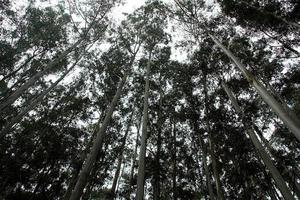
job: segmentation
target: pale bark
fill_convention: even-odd
[[[202,154],[202,161],[203,165],[206,178],[207,188],[208,186],[209,198],[212,200],[216,199],[215,198],[215,195],[213,191],[212,182],[211,184],[211,179],[208,166],[207,163],[207,151],[204,143],[201,138]]]
[[[196,140],[194,136],[192,139],[193,139],[198,142],[199,142],[200,147],[202,151],[202,159],[201,159],[204,172],[206,180],[206,185],[208,190],[209,198],[210,200],[214,200],[215,198],[211,181],[211,177],[209,171],[209,169],[207,163],[207,149],[202,137],[200,134],[200,133],[197,121],[193,121],[193,125],[195,132],[195,134],[198,134],[198,136]]]
[[[59,79],[58,79],[53,83],[52,83],[50,87],[40,94],[34,99],[32,100],[28,106],[24,109],[15,117],[9,121],[9,122],[0,133],[0,137],[2,137],[6,135],[16,123],[20,122],[23,117],[30,111],[34,109],[46,96],[50,91],[54,88],[68,75],[71,70],[73,70],[77,63],[78,63],[79,59],[71,66],[71,67],[61,75]]]
[[[137,180],[137,185],[136,200],[143,200],[144,198],[144,189],[145,165],[146,147],[147,133],[148,113],[148,103],[149,93],[150,72],[151,58],[152,52],[150,51],[147,65],[146,70],[146,79],[144,95],[143,112],[143,121],[142,128],[141,145],[139,155],[138,175]]]
[[[286,179],[291,189],[293,189],[298,198],[299,200],[300,198],[300,185],[295,179],[294,181],[293,175],[290,170],[287,169],[287,167],[283,166],[283,171],[281,171],[282,174]],[[258,128],[253,124],[253,127],[255,131],[258,135],[260,139],[263,143],[266,148],[273,157],[277,160],[280,160],[271,152],[273,152],[273,148],[262,134]]]
[[[106,11],[98,20],[96,19],[100,12],[102,8],[103,7],[99,6],[94,17],[92,21],[86,29],[85,31],[79,39],[72,45],[64,51],[55,59],[48,63],[44,68],[44,69],[38,72],[34,75],[25,83],[15,91],[6,98],[3,101],[0,105],[0,113],[4,111],[8,106],[12,104],[30,87],[40,78],[46,74],[50,69],[56,66],[60,62],[64,59],[72,52],[82,43],[87,40],[87,35],[92,28],[95,24],[97,21],[104,19],[102,18],[106,15]],[[85,44],[84,47],[85,49]]]
[[[259,154],[259,155],[270,172],[278,188],[283,196],[286,200],[290,200],[294,199],[294,198],[283,178],[273,163],[271,158],[265,150],[264,148],[258,139],[253,129],[245,125],[246,131]],[[235,109],[243,121],[245,118],[245,116],[237,102],[232,92],[226,84],[226,83],[222,82],[222,85],[224,89],[232,103]]]
[[[136,126],[137,128],[137,134],[134,148],[134,152],[132,158],[131,168],[130,170],[129,185],[127,197],[127,199],[130,199],[130,197],[132,190],[133,180],[134,172],[136,161],[138,145],[139,137],[139,133],[142,122],[141,120],[142,118],[142,114],[138,122],[138,125]]]
[[[299,141],[300,139],[300,121],[298,118],[294,118],[290,113],[292,112],[285,109],[289,108],[286,106],[282,106],[267,90],[246,68],[240,61],[237,57],[233,55],[233,53],[226,48],[216,37],[211,34],[209,34],[210,37],[224,52],[236,65],[241,71],[243,75],[247,78],[248,82],[253,86],[262,98],[272,109],[279,117],[290,130]]]
[[[128,75],[129,71],[126,71],[122,79],[120,81],[117,87],[117,90],[109,107],[108,111],[102,124],[101,127],[97,133],[96,139],[94,141],[91,151],[88,155],[79,175],[76,185],[74,189],[70,198],[70,200],[76,200],[80,199],[81,196],[84,188],[87,182],[87,179],[96,160],[96,158],[102,146],[103,141],[105,136],[107,127],[110,121],[112,115],[120,97]]]
[[[208,190],[209,198],[211,200],[215,200],[215,196],[212,185],[211,181],[211,177],[209,171],[209,169],[207,163],[207,148],[205,144],[201,134],[200,135],[199,125],[196,119],[195,119],[192,121],[195,132],[198,136],[196,140],[194,141],[198,141],[201,149],[202,151],[202,163],[205,176],[206,180],[206,185]],[[200,117],[198,113],[197,115],[195,104],[196,106],[196,100],[194,96],[193,98],[192,91],[193,90],[189,90],[188,93],[188,95],[192,96],[192,98],[190,104],[192,105],[195,116],[195,118],[199,118]]]
[[[256,90],[262,98],[272,109],[286,125],[299,141],[300,139],[300,122],[299,118],[293,118],[290,113],[291,112],[284,109],[288,106],[285,107],[280,104],[267,90],[246,68],[234,54],[228,49],[211,33],[210,29],[197,18],[197,14],[190,10],[183,3],[178,0],[175,0],[175,2],[179,8],[180,8],[184,15],[184,17],[190,19],[187,21],[183,19],[183,22],[187,23],[192,26],[191,29],[192,34],[194,34],[196,39],[198,38],[197,28],[204,30],[217,46],[219,46],[223,51],[233,62],[241,71],[248,81]]]
[[[9,78],[16,74],[17,73],[24,67],[34,58],[39,54],[35,54],[35,51],[32,56],[28,57],[25,62],[18,67],[16,68],[18,69],[16,69],[10,73],[6,75],[2,78],[0,82],[4,81]]]
[[[77,47],[83,40],[84,39],[79,39],[78,41],[62,53],[60,56],[49,63],[47,65],[44,69],[38,72],[33,76],[24,84],[10,95],[10,96],[3,100],[4,102],[0,104],[0,112],[3,112],[7,107],[15,102],[27,89],[31,86],[40,78],[47,73],[50,69],[54,67],[63,59]]]
[[[212,135],[209,121],[208,117],[209,111],[208,93],[207,84],[207,76],[205,71],[203,71],[204,75],[203,79],[204,91],[205,110],[204,110],[206,117],[206,128],[208,133],[209,139],[209,150],[211,157],[213,169],[213,174],[215,179],[217,192],[218,199],[223,200],[225,200],[224,194],[221,183],[218,167],[218,162],[215,153],[215,143]]]
[[[124,150],[126,143],[127,138],[128,136],[132,121],[133,117],[133,112],[135,111],[132,111],[129,122],[128,122],[124,137],[123,137],[121,142],[120,151],[118,157],[117,166],[113,180],[112,186],[111,188],[111,192],[114,197],[115,195],[115,194],[117,183],[118,180],[120,175],[121,167],[123,160],[123,156]]]
[[[160,81],[159,79],[160,84],[159,93],[160,98],[159,99],[158,117],[157,132],[158,136],[157,137],[157,151],[155,157],[155,166],[154,175],[153,194],[153,199],[156,200],[160,200],[160,167],[161,169],[160,162],[161,146],[161,142],[162,120],[162,112],[163,96],[161,75],[160,76]]]
[[[118,177],[117,184],[115,192],[116,196],[115,194],[115,199],[117,200],[118,198],[118,196],[117,196],[120,184],[121,178],[123,177],[125,168],[125,162],[124,162],[121,170],[119,171],[121,171],[119,176]]]
[[[83,162],[88,152],[92,145],[97,132],[98,132],[99,128],[99,124],[102,120],[104,116],[104,112],[106,111],[102,111],[100,115],[98,124],[96,125],[94,129],[91,137],[84,151],[81,152],[80,159],[79,158],[80,165],[76,164],[74,170],[71,180],[68,185],[67,191],[65,192],[63,200],[69,200],[70,197],[72,193],[73,188],[74,188],[77,181],[78,176],[80,172],[81,167],[82,169]],[[108,147],[105,146],[104,150],[104,154],[106,152],[106,148]],[[95,166],[93,169],[94,170]],[[54,106],[55,108],[55,105]],[[85,193],[86,195],[86,192]]]

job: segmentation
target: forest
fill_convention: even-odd
[[[0,0],[0,200],[220,200],[287,200],[300,199],[300,1],[296,0]]]

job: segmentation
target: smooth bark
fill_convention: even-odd
[[[271,158],[265,150],[263,146],[258,139],[254,131],[251,127],[244,124],[247,132],[251,140],[259,154],[259,155],[270,172],[278,188],[283,196],[286,200],[290,200],[294,199],[294,198],[283,178],[275,166]],[[237,102],[232,92],[226,84],[225,82],[222,82],[222,86],[232,103],[239,116],[240,116],[243,121],[245,120],[245,116]]]
[[[223,200],[225,200],[224,192],[222,188],[221,183],[218,167],[218,162],[215,153],[215,143],[212,134],[208,117],[209,115],[209,106],[208,97],[207,80],[207,76],[205,70],[205,68],[203,72],[204,75],[203,80],[204,92],[205,110],[204,110],[206,117],[206,126],[209,138],[209,150],[211,157],[213,169],[213,174],[215,179],[217,192],[218,199]]]
[[[160,200],[160,167],[161,169],[160,162],[161,146],[162,140],[161,142],[162,136],[161,138],[162,124],[162,114],[163,94],[161,80],[161,74],[160,76],[160,80],[159,97],[160,95],[159,102],[158,114],[157,135],[158,133],[157,140],[157,151],[155,157],[155,163],[154,176],[153,195],[153,199],[156,200]]]
[[[288,183],[290,187],[294,191],[298,198],[299,200],[300,198],[300,184],[295,180],[294,179],[293,175],[290,170],[287,169],[287,167],[283,166],[283,171],[281,171],[282,176],[284,176]],[[259,137],[263,144],[272,156],[277,160],[279,160],[278,157],[277,157],[272,153],[274,150],[273,148],[262,134],[258,128],[253,123],[253,127],[255,131]]]
[[[38,72],[34,75],[25,83],[6,98],[3,101],[0,105],[0,112],[3,112],[8,106],[12,104],[30,87],[40,78],[46,74],[49,70],[57,65],[79,46],[81,44],[85,41],[87,40],[87,36],[89,32],[95,24],[97,21],[104,19],[102,18],[106,15],[106,11],[98,20],[96,19],[100,12],[103,6],[99,6],[94,17],[92,21],[78,40],[64,51],[56,58],[47,64],[44,69]],[[85,48],[86,44],[84,44],[82,48],[80,49]]]
[[[150,77],[150,71],[151,61],[152,49],[149,53],[148,64],[147,62],[146,73],[146,79],[144,95],[143,110],[143,119],[142,130],[141,143],[139,155],[138,175],[137,180],[137,185],[136,200],[143,200],[144,198],[144,188],[145,166],[146,146],[147,135],[148,113],[148,104],[149,92],[150,85],[149,87]]]
[[[124,150],[126,143],[127,138],[128,136],[132,121],[133,117],[133,112],[134,112],[133,110],[128,123],[127,122],[127,127],[125,133],[125,134],[122,139],[121,143],[120,150],[118,157],[117,166],[113,180],[112,186],[111,188],[111,192],[114,197],[118,180],[120,175],[121,167],[123,160],[123,156]]]
[[[127,199],[130,199],[131,191],[132,193],[133,180],[134,172],[136,161],[138,145],[139,137],[139,133],[142,122],[141,119],[142,121],[142,114],[138,122],[138,125],[136,125],[137,131],[136,139],[132,159],[130,173],[129,182],[129,186],[128,190]]]
[[[233,53],[226,48],[216,37],[211,34],[209,34],[210,37],[224,52],[236,65],[241,71],[248,81],[256,90],[262,98],[272,109],[284,123],[290,130],[299,141],[300,139],[300,120],[292,115],[291,116],[291,111],[287,110],[288,106],[282,106],[267,90],[246,68],[240,61],[237,57],[233,55]]]
[[[55,59],[46,65],[46,67],[42,70],[38,72],[28,80],[28,81],[15,91],[8,97],[3,100],[4,102],[0,104],[0,112],[3,112],[7,107],[15,102],[27,89],[31,86],[40,78],[47,73],[50,69],[54,67],[78,46],[83,40],[84,39],[79,39],[78,41],[66,50],[60,55]]]
[[[46,96],[50,91],[54,88],[68,75],[71,70],[73,70],[77,63],[78,63],[79,59],[66,71],[53,83],[52,83],[50,87],[40,94],[34,99],[30,102],[28,106],[17,115],[17,116],[10,120],[10,121],[4,128],[1,132],[0,135],[0,137],[2,137],[6,135],[16,123],[20,122],[23,117],[30,111],[34,109]]]
[[[105,136],[107,127],[110,121],[112,115],[120,97],[128,75],[129,71],[126,71],[123,77],[120,81],[117,87],[117,90],[109,107],[108,111],[102,124],[101,127],[97,133],[97,135],[90,152],[88,155],[79,175],[76,185],[74,189],[70,198],[70,200],[79,200],[82,194],[84,188],[87,182],[87,179],[96,160],[96,158],[102,146],[103,141]]]

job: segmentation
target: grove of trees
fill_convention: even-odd
[[[0,0],[0,200],[52,200],[56,199],[73,200],[104,199],[169,200],[195,200],[256,199],[287,200],[300,199],[300,1],[290,0],[145,0],[142,5],[132,12],[122,13],[117,9],[132,0],[23,0]],[[115,20],[115,14],[122,15],[122,19]]]

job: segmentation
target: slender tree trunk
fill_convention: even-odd
[[[14,103],[27,89],[31,86],[40,78],[44,75],[52,68],[56,66],[60,62],[70,53],[83,41],[83,37],[82,39],[80,39],[74,44],[66,50],[60,55],[55,59],[49,63],[47,65],[43,70],[38,72],[33,76],[24,84],[10,95],[10,96],[5,99],[4,98],[4,102],[0,104],[0,111],[2,111],[10,105]]]
[[[161,169],[160,162],[160,157],[162,138],[161,139],[162,123],[162,108],[163,94],[161,80],[161,74],[160,77],[160,84],[159,93],[160,97],[159,101],[158,120],[158,125],[157,123],[158,128],[157,145],[157,151],[155,157],[155,163],[154,178],[153,195],[153,199],[156,200],[160,200],[160,167]]]
[[[70,196],[71,196],[72,190],[76,183],[78,175],[80,171],[80,168],[76,168],[76,170],[75,168],[72,174],[72,177],[68,185],[68,187],[64,195],[63,199],[65,200],[69,200]]]
[[[141,123],[142,118],[142,114],[138,122],[137,129],[137,134],[135,143],[134,152],[132,158],[131,168],[130,170],[129,185],[127,199],[130,200],[130,196],[132,191],[133,181],[134,172],[136,160],[137,154],[138,145],[139,137],[139,133],[142,122]]]
[[[129,132],[133,118],[133,116],[134,110],[133,110],[130,117],[129,122],[128,121],[127,126],[124,137],[123,136],[120,148],[121,149],[118,156],[117,167],[113,180],[112,186],[111,189],[111,193],[114,197],[115,195],[115,194],[117,183],[118,180],[120,175],[121,167],[123,160],[123,156],[124,150],[126,143],[126,142]]]
[[[290,200],[294,199],[294,198],[283,178],[273,163],[271,158],[265,150],[260,142],[257,137],[253,129],[245,125],[246,129],[246,131],[248,134],[252,142],[259,153],[259,155],[270,172],[278,188],[283,196],[286,200]],[[243,121],[245,120],[245,116],[238,104],[232,92],[226,84],[225,82],[221,82],[224,89],[232,103],[235,109],[240,116]]]
[[[88,177],[87,186],[86,184],[86,189],[82,197],[82,200],[87,200],[89,199],[93,188],[95,175],[98,170],[100,169],[98,169],[98,165],[97,163],[93,166],[90,176]],[[101,166],[101,161],[100,164]]]
[[[198,186],[198,184],[196,184],[196,187],[197,185],[196,190],[198,190],[202,196],[202,194],[204,195],[205,199],[206,200],[208,199],[205,191],[204,193],[203,192],[206,188],[204,187],[203,178],[204,174],[205,176],[204,168],[203,159],[200,159],[199,150],[199,149],[195,143],[197,140],[196,138],[192,136],[192,144],[193,148],[192,150],[194,155],[196,155],[195,158],[196,161],[198,165],[196,166],[198,170],[198,174],[197,178],[199,181],[200,182]],[[194,132],[192,133],[196,135],[196,133]],[[201,162],[202,164],[202,165],[200,164]]]
[[[287,167],[283,166],[283,172],[281,173],[286,179],[290,187],[294,191],[298,198],[299,200],[300,198],[300,185],[296,180],[295,182],[293,176],[290,171],[290,170],[287,169]],[[273,154],[272,155],[273,149],[273,148],[262,134],[258,128],[258,127],[255,126],[253,122],[253,127],[255,131],[266,148],[270,153],[276,160],[280,160]]]
[[[40,78],[46,74],[50,69],[54,67],[65,58],[72,52],[82,43],[87,40],[87,36],[89,32],[95,24],[98,21],[103,19],[107,12],[105,12],[97,21],[97,18],[103,6],[99,6],[96,11],[96,13],[91,22],[82,35],[76,42],[64,51],[55,59],[47,64],[43,70],[38,72],[28,80],[28,81],[15,91],[9,96],[3,100],[3,101],[0,105],[0,113],[4,111],[8,106],[12,104],[30,87]],[[85,49],[86,44],[85,43],[83,48],[82,46],[81,49]]]
[[[146,147],[147,133],[148,113],[148,104],[149,92],[150,85],[149,87],[150,77],[150,70],[151,60],[152,50],[150,50],[149,55],[146,71],[146,79],[144,95],[143,112],[143,121],[142,128],[141,145],[139,155],[138,175],[137,180],[137,185],[136,200],[143,200],[144,198],[144,191],[145,165]]]
[[[198,134],[198,138],[194,140],[197,141],[198,141],[201,149],[202,151],[202,164],[206,180],[206,184],[208,191],[210,200],[214,200],[215,198],[211,181],[211,177],[209,171],[209,169],[207,163],[207,149],[202,137],[200,134],[200,133],[197,121],[193,121],[193,125],[195,132],[195,134]]]
[[[60,78],[55,81],[50,87],[40,94],[33,100],[30,103],[25,109],[20,112],[17,116],[10,120],[10,121],[4,128],[1,132],[0,135],[0,137],[2,137],[6,135],[16,123],[20,122],[25,115],[30,111],[36,107],[45,97],[48,93],[60,83],[69,73],[75,67],[79,60],[79,58],[69,69],[62,74]]]
[[[206,126],[209,138],[209,144],[211,159],[212,159],[213,173],[215,179],[217,192],[218,199],[223,200],[225,200],[223,189],[222,189],[220,177],[218,167],[218,163],[217,159],[215,155],[215,143],[212,135],[208,116],[209,112],[208,92],[207,85],[207,76],[205,70],[205,68],[203,72],[204,74],[204,78],[203,82],[204,88],[204,92],[205,110],[204,110],[206,118]]]
[[[207,163],[207,151],[206,147],[203,140],[202,142],[201,140],[202,146],[201,144],[202,148],[202,161],[203,165],[206,178],[206,181],[208,189],[210,199],[213,200],[215,199],[215,195],[214,194],[212,185],[211,180],[211,179],[208,166]]]
[[[98,122],[93,131],[92,136],[85,149],[82,153],[80,157],[82,161],[79,165],[76,165],[76,166],[73,173],[71,180],[68,185],[68,187],[63,199],[65,200],[69,200],[70,197],[72,193],[73,188],[74,188],[77,181],[77,179],[83,164],[83,160],[84,160],[89,150],[92,145],[97,132],[99,131],[99,127],[100,123],[102,120],[104,116],[104,112],[106,111],[102,111]],[[105,155],[106,149],[107,147],[105,146],[104,153]],[[86,197],[86,193],[85,191],[85,195]]]
[[[287,106],[285,107],[280,104],[267,90],[246,68],[240,61],[237,57],[233,55],[233,53],[226,48],[216,37],[211,34],[209,34],[210,37],[224,52],[236,65],[242,72],[245,77],[246,77],[248,81],[256,90],[260,95],[262,98],[272,109],[280,118],[292,132],[297,139],[300,140],[300,120],[297,118],[293,118],[290,113],[291,111],[286,111]]]
[[[211,177],[209,171],[209,169],[207,163],[207,148],[202,137],[200,133],[199,126],[197,121],[200,117],[196,110],[199,110],[194,106],[197,105],[196,101],[198,101],[194,98],[192,98],[190,104],[192,105],[194,113],[194,118],[192,122],[195,133],[196,134],[198,135],[197,139],[194,141],[198,141],[201,149],[202,151],[202,163],[205,176],[206,180],[206,185],[208,190],[209,198],[211,200],[215,200],[215,194],[214,194],[212,185],[211,181]],[[189,90],[188,92],[189,96],[193,96],[192,94],[192,90]]]
[[[38,55],[34,53],[33,54],[33,55],[27,58],[25,62],[22,64],[15,70],[3,77],[0,82],[4,81],[9,78],[16,74],[17,73],[24,67],[34,58]]]
[[[123,162],[123,165],[121,170],[119,171],[121,171],[117,181],[117,184],[115,192],[116,196],[115,194],[115,199],[118,199],[118,196],[117,196],[120,184],[120,181],[124,174],[125,166],[125,162]]]
[[[173,145],[172,152],[172,159],[173,163],[171,164],[173,164],[172,169],[173,167],[172,176],[172,184],[173,196],[173,200],[177,200],[177,186],[176,182],[177,172],[177,166],[176,168],[177,163],[176,158],[177,160],[176,155],[176,136],[177,138],[176,131],[176,124],[177,123],[173,122],[173,136],[172,140]]]
[[[79,200],[82,194],[84,188],[87,182],[87,179],[95,162],[97,156],[102,145],[106,132],[107,127],[110,121],[112,115],[120,97],[128,75],[129,71],[126,71],[123,77],[120,81],[117,87],[117,90],[114,96],[107,113],[101,127],[97,133],[96,139],[95,139],[90,153],[87,157],[85,162],[80,173],[75,187],[70,198],[70,200]],[[133,62],[133,59],[130,65],[131,66]]]
[[[103,165],[102,165],[105,160],[105,156],[107,152],[108,146],[109,144],[106,142],[104,146],[105,146],[103,152],[98,156],[101,157],[101,158],[99,162],[96,161],[95,165],[94,165],[90,175],[88,178],[87,184],[85,190],[85,191],[82,197],[82,200],[89,200],[91,195],[91,193],[93,189],[95,186],[95,180],[97,179],[96,175],[98,171],[103,170],[103,174],[106,174],[109,167],[110,166],[107,166],[103,169],[102,170]],[[99,160],[98,158],[95,160]],[[100,187],[99,184],[98,187]],[[100,178],[102,178],[101,176]]]

